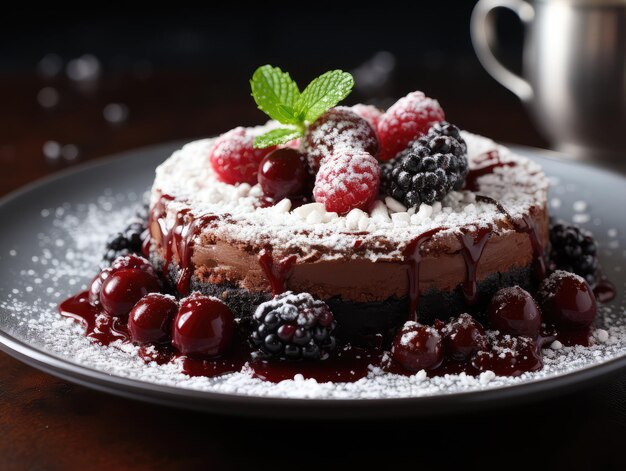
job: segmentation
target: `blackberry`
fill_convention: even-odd
[[[119,257],[134,254],[141,254],[143,241],[147,234],[147,222],[143,220],[134,220],[121,232],[113,234],[107,241],[105,251],[102,262],[103,267],[109,266],[113,261]]]
[[[408,207],[412,207],[423,203],[431,205],[437,201],[441,201],[450,191],[459,190],[463,187],[468,170],[467,151],[467,146],[461,136],[459,129],[454,125],[447,122],[441,122],[432,126],[427,134],[414,141],[389,164],[383,164],[381,182],[385,192]]]
[[[336,342],[333,332],[336,324],[332,313],[324,301],[317,300],[307,293],[301,293],[285,292],[258,306],[251,320],[252,328],[250,339],[252,345],[259,350],[253,353],[253,357],[257,359],[279,358],[284,359],[325,359],[336,346]]]
[[[396,163],[397,159],[394,159],[386,161],[380,163],[380,191],[385,194],[390,194],[391,190],[391,184],[392,180],[391,177],[394,167]]]
[[[550,235],[551,249],[550,258],[553,268],[570,272],[585,278],[590,285],[594,285],[596,281],[596,275],[598,267],[597,245],[591,233],[577,226],[568,224],[562,221],[558,221],[550,227]]]

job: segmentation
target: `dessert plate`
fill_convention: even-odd
[[[136,208],[154,178],[154,168],[181,145],[169,144],[134,151],[66,171],[30,185],[0,201],[0,219],[6,222],[0,238],[0,349],[30,365],[54,375],[85,386],[123,396],[173,406],[237,415],[318,417],[325,416],[397,416],[439,414],[506,403],[528,401],[586,385],[626,366],[626,314],[624,294],[626,286],[626,227],[623,205],[626,200],[626,178],[583,164],[564,160],[559,154],[528,148],[512,146],[512,150],[540,163],[551,180],[550,209],[552,214],[593,230],[601,249],[601,262],[605,272],[617,287],[617,298],[603,309],[602,330],[596,331],[597,345],[589,350],[572,348],[565,352],[547,351],[545,370],[513,379],[494,378],[490,376],[428,379],[419,375],[394,381],[373,379],[365,388],[321,385],[304,380],[290,381],[288,385],[259,385],[260,380],[228,380],[182,377],[175,364],[162,367],[143,365],[137,358],[119,349],[97,346],[81,335],[80,328],[57,316],[57,304],[86,284],[95,273],[106,234],[121,228]]]

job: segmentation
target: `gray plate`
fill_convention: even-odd
[[[571,390],[575,387],[587,385],[626,366],[626,355],[579,371],[512,387],[491,390],[407,399],[341,400],[283,399],[244,396],[206,392],[154,384],[112,375],[81,365],[50,351],[38,333],[5,309],[0,311],[0,349],[32,366],[64,379],[92,388],[131,398],[179,407],[231,414],[265,416],[336,417],[395,416],[441,414],[470,408],[494,406],[512,401],[527,401]],[[45,208],[62,207],[64,203],[94,202],[108,188],[113,194],[133,191],[140,195],[152,183],[154,167],[172,153],[179,144],[169,144],[135,151],[66,171],[30,185],[4,198],[0,203],[0,219],[5,223],[0,235],[0,303],[10,304],[15,286],[24,286],[32,260],[32,254],[39,250],[39,237],[51,231],[52,218],[41,217]],[[560,201],[560,207],[551,210],[559,216],[571,220],[574,215],[589,212],[591,219],[583,224],[594,231],[601,246],[614,248],[603,253],[602,263],[623,296],[626,279],[626,271],[621,271],[626,243],[626,226],[624,220],[626,196],[626,178],[579,163],[561,161],[555,153],[513,146],[514,151],[527,156],[541,164],[549,176],[558,176],[561,182],[559,194],[551,195]],[[40,280],[32,292],[22,293],[22,299],[36,303],[49,280]],[[61,286],[61,297],[76,292],[76,286],[64,285],[61,279],[54,288]],[[574,210],[576,200],[588,201],[589,210]],[[608,229],[616,229],[619,236],[608,237]],[[86,279],[96,271],[94,267],[82,276]]]

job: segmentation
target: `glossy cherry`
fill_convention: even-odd
[[[138,269],[146,272],[152,275],[156,276],[156,273],[151,263],[146,258],[136,255],[132,254],[127,256],[119,257],[114,260],[110,267],[112,271],[117,271],[123,269]]]
[[[443,358],[443,347],[442,338],[435,328],[423,325],[413,322],[407,322],[401,330],[396,335],[393,342],[391,352],[392,358],[406,370],[417,372],[423,369],[427,370],[436,368],[441,365]]]
[[[104,281],[112,274],[113,270],[110,268],[104,268],[92,281],[90,285],[88,290],[89,296],[89,303],[93,306],[98,306],[100,303],[100,294]]]
[[[258,174],[258,181],[265,195],[266,196],[278,201],[286,197],[297,197],[306,196],[309,190],[310,177],[307,169],[305,156],[295,149],[290,147],[275,150],[263,158],[260,164]]]
[[[174,298],[158,293],[152,293],[145,296],[138,301],[130,312],[128,320],[128,328],[132,341],[139,344],[152,343],[159,343],[170,339],[172,322],[178,311],[178,304]]]
[[[518,336],[527,336],[534,339],[538,336],[541,324],[541,312],[532,296],[526,291],[518,286],[500,289],[492,299],[488,307],[488,316],[492,328],[499,331],[504,334],[508,334]]]
[[[231,311],[223,302],[216,298],[198,294],[194,294],[180,301],[180,307],[173,323],[172,334],[172,344],[177,350],[186,355],[207,358],[218,356],[222,354],[229,348],[235,329],[234,317]]]
[[[592,324],[597,314],[597,305],[595,296],[592,289],[582,277],[565,271],[556,271],[542,282],[538,291],[538,295],[542,310],[547,320],[564,329],[578,329],[586,327]]]
[[[135,269],[122,269],[115,271],[103,282],[100,294],[100,302],[105,312],[109,315],[115,317],[125,317],[139,300],[146,295],[150,293],[159,291],[160,287],[158,280],[155,276],[143,270],[134,268]]]
[[[469,359],[475,352],[487,349],[488,344],[483,327],[473,318],[469,314],[463,313],[458,318],[453,320],[443,329],[443,344],[446,355],[455,360],[462,361]]]

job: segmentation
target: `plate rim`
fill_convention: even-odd
[[[397,398],[331,399],[288,398],[244,395],[198,390],[154,383],[107,373],[60,357],[30,345],[6,332],[0,327],[0,350],[26,364],[46,373],[83,386],[125,397],[174,407],[243,416],[274,417],[309,417],[313,418],[342,417],[379,417],[441,415],[461,410],[501,406],[508,400],[515,399],[517,404],[559,394],[588,386],[593,378],[606,378],[626,367],[626,355],[598,364],[590,365],[578,370],[517,385],[510,385],[485,390],[449,393],[432,396]],[[125,151],[58,171],[29,183],[0,198],[0,209],[32,191],[96,168],[112,164],[131,155],[144,154],[167,148],[173,148],[189,141],[171,141]],[[506,145],[515,152],[534,155],[564,164],[593,168],[606,176],[626,180],[626,176],[603,167],[595,167],[583,162],[569,159],[558,152],[528,146]]]

